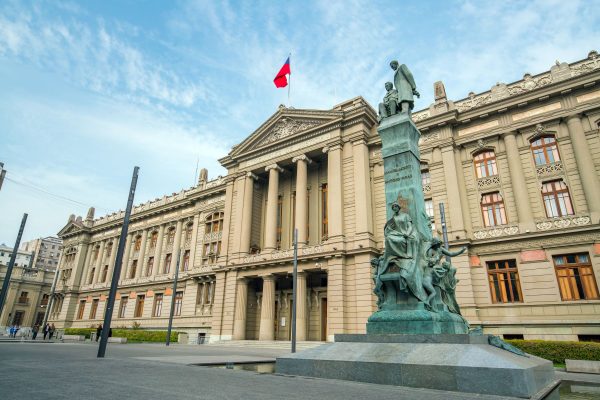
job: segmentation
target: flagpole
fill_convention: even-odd
[[[290,70],[288,86],[288,107],[291,107],[290,95],[291,83],[291,53],[290,51],[288,58],[290,65]]]

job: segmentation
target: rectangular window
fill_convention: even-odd
[[[474,157],[474,164],[477,178],[483,178],[497,175],[497,170],[495,153],[492,151],[485,151],[480,153]]]
[[[130,271],[130,275],[129,277],[130,279],[135,278],[137,269],[137,266],[138,260],[133,260],[132,263]]]
[[[77,316],[77,319],[83,319],[84,312],[86,300],[80,300],[79,305]]]
[[[41,326],[43,323],[44,318],[45,314],[44,312],[38,312],[36,317],[35,324],[39,326]]]
[[[323,240],[327,240],[328,234],[328,187],[327,183],[323,183],[321,187],[321,207],[322,211],[321,220],[321,234]]]
[[[189,269],[190,250],[186,250],[184,253],[182,269],[182,271],[188,271]]]
[[[93,281],[95,274],[95,268],[92,268],[91,272],[89,277],[88,284],[92,284],[93,282]]]
[[[39,305],[43,307],[48,305],[49,301],[49,295],[47,294],[43,294],[42,297],[42,299]]]
[[[183,295],[183,291],[177,291],[175,297],[174,315],[176,316],[180,316],[181,314],[182,305]]]
[[[175,233],[176,233],[175,228],[171,228],[170,230],[169,228],[167,239],[167,243],[168,245],[172,245],[174,243]]]
[[[137,318],[142,317],[143,313],[144,306],[145,300],[145,295],[138,295],[136,301],[136,303],[134,313],[134,318]]]
[[[163,298],[163,294],[155,294],[154,299],[153,313],[152,316],[155,317],[160,317],[162,312]]]
[[[24,291],[22,291],[18,299],[18,303],[23,304],[27,304],[29,301],[28,296],[28,292]]]
[[[148,259],[146,272],[146,276],[150,276],[152,274],[154,261],[154,257],[149,257]]]
[[[553,257],[557,277],[562,301],[583,300],[590,300],[599,298],[597,285],[588,253],[562,255]]]
[[[109,265],[105,265],[102,271],[102,275],[101,282],[105,282],[107,281]]]
[[[188,224],[186,227],[185,232],[185,241],[186,243],[190,241],[191,241],[192,236],[193,226],[192,224]]]
[[[485,263],[487,264],[488,276],[492,301],[494,303],[503,303],[522,302],[522,296],[516,261],[517,260],[503,260],[499,261],[492,261]]]
[[[422,185],[425,189],[426,186],[431,184],[431,179],[430,172],[428,169],[426,170],[421,171],[421,175]]]
[[[21,326],[23,322],[24,316],[24,312],[22,311],[16,311],[13,318],[13,325]]]
[[[170,271],[171,262],[172,258],[172,254],[170,253],[168,253],[165,257],[165,262],[163,274],[168,274]]]
[[[128,300],[128,296],[124,295],[126,296],[121,296],[119,308],[119,312],[118,317],[121,318],[125,318],[126,311]]]
[[[99,302],[99,299],[93,299],[92,302],[89,317],[89,319],[95,319]]]

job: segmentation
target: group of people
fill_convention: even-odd
[[[43,340],[46,340],[47,337],[51,341],[53,337],[56,330],[55,325],[47,323],[42,329],[43,335]],[[14,325],[9,328],[9,337],[16,338],[17,334],[20,329],[20,325]],[[40,329],[40,324],[36,324],[31,328],[32,340],[36,340],[38,334]]]

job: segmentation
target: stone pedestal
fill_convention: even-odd
[[[461,392],[528,398],[556,384],[554,369],[551,362],[531,355],[523,356],[489,345],[487,335],[356,335],[335,335],[335,342],[297,353],[278,357],[276,363],[276,373],[414,387]]]

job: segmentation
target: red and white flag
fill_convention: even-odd
[[[287,75],[291,75],[290,62],[290,57],[288,57],[286,61],[279,71],[274,79],[274,83],[277,88],[282,88],[288,86],[288,80]]]

